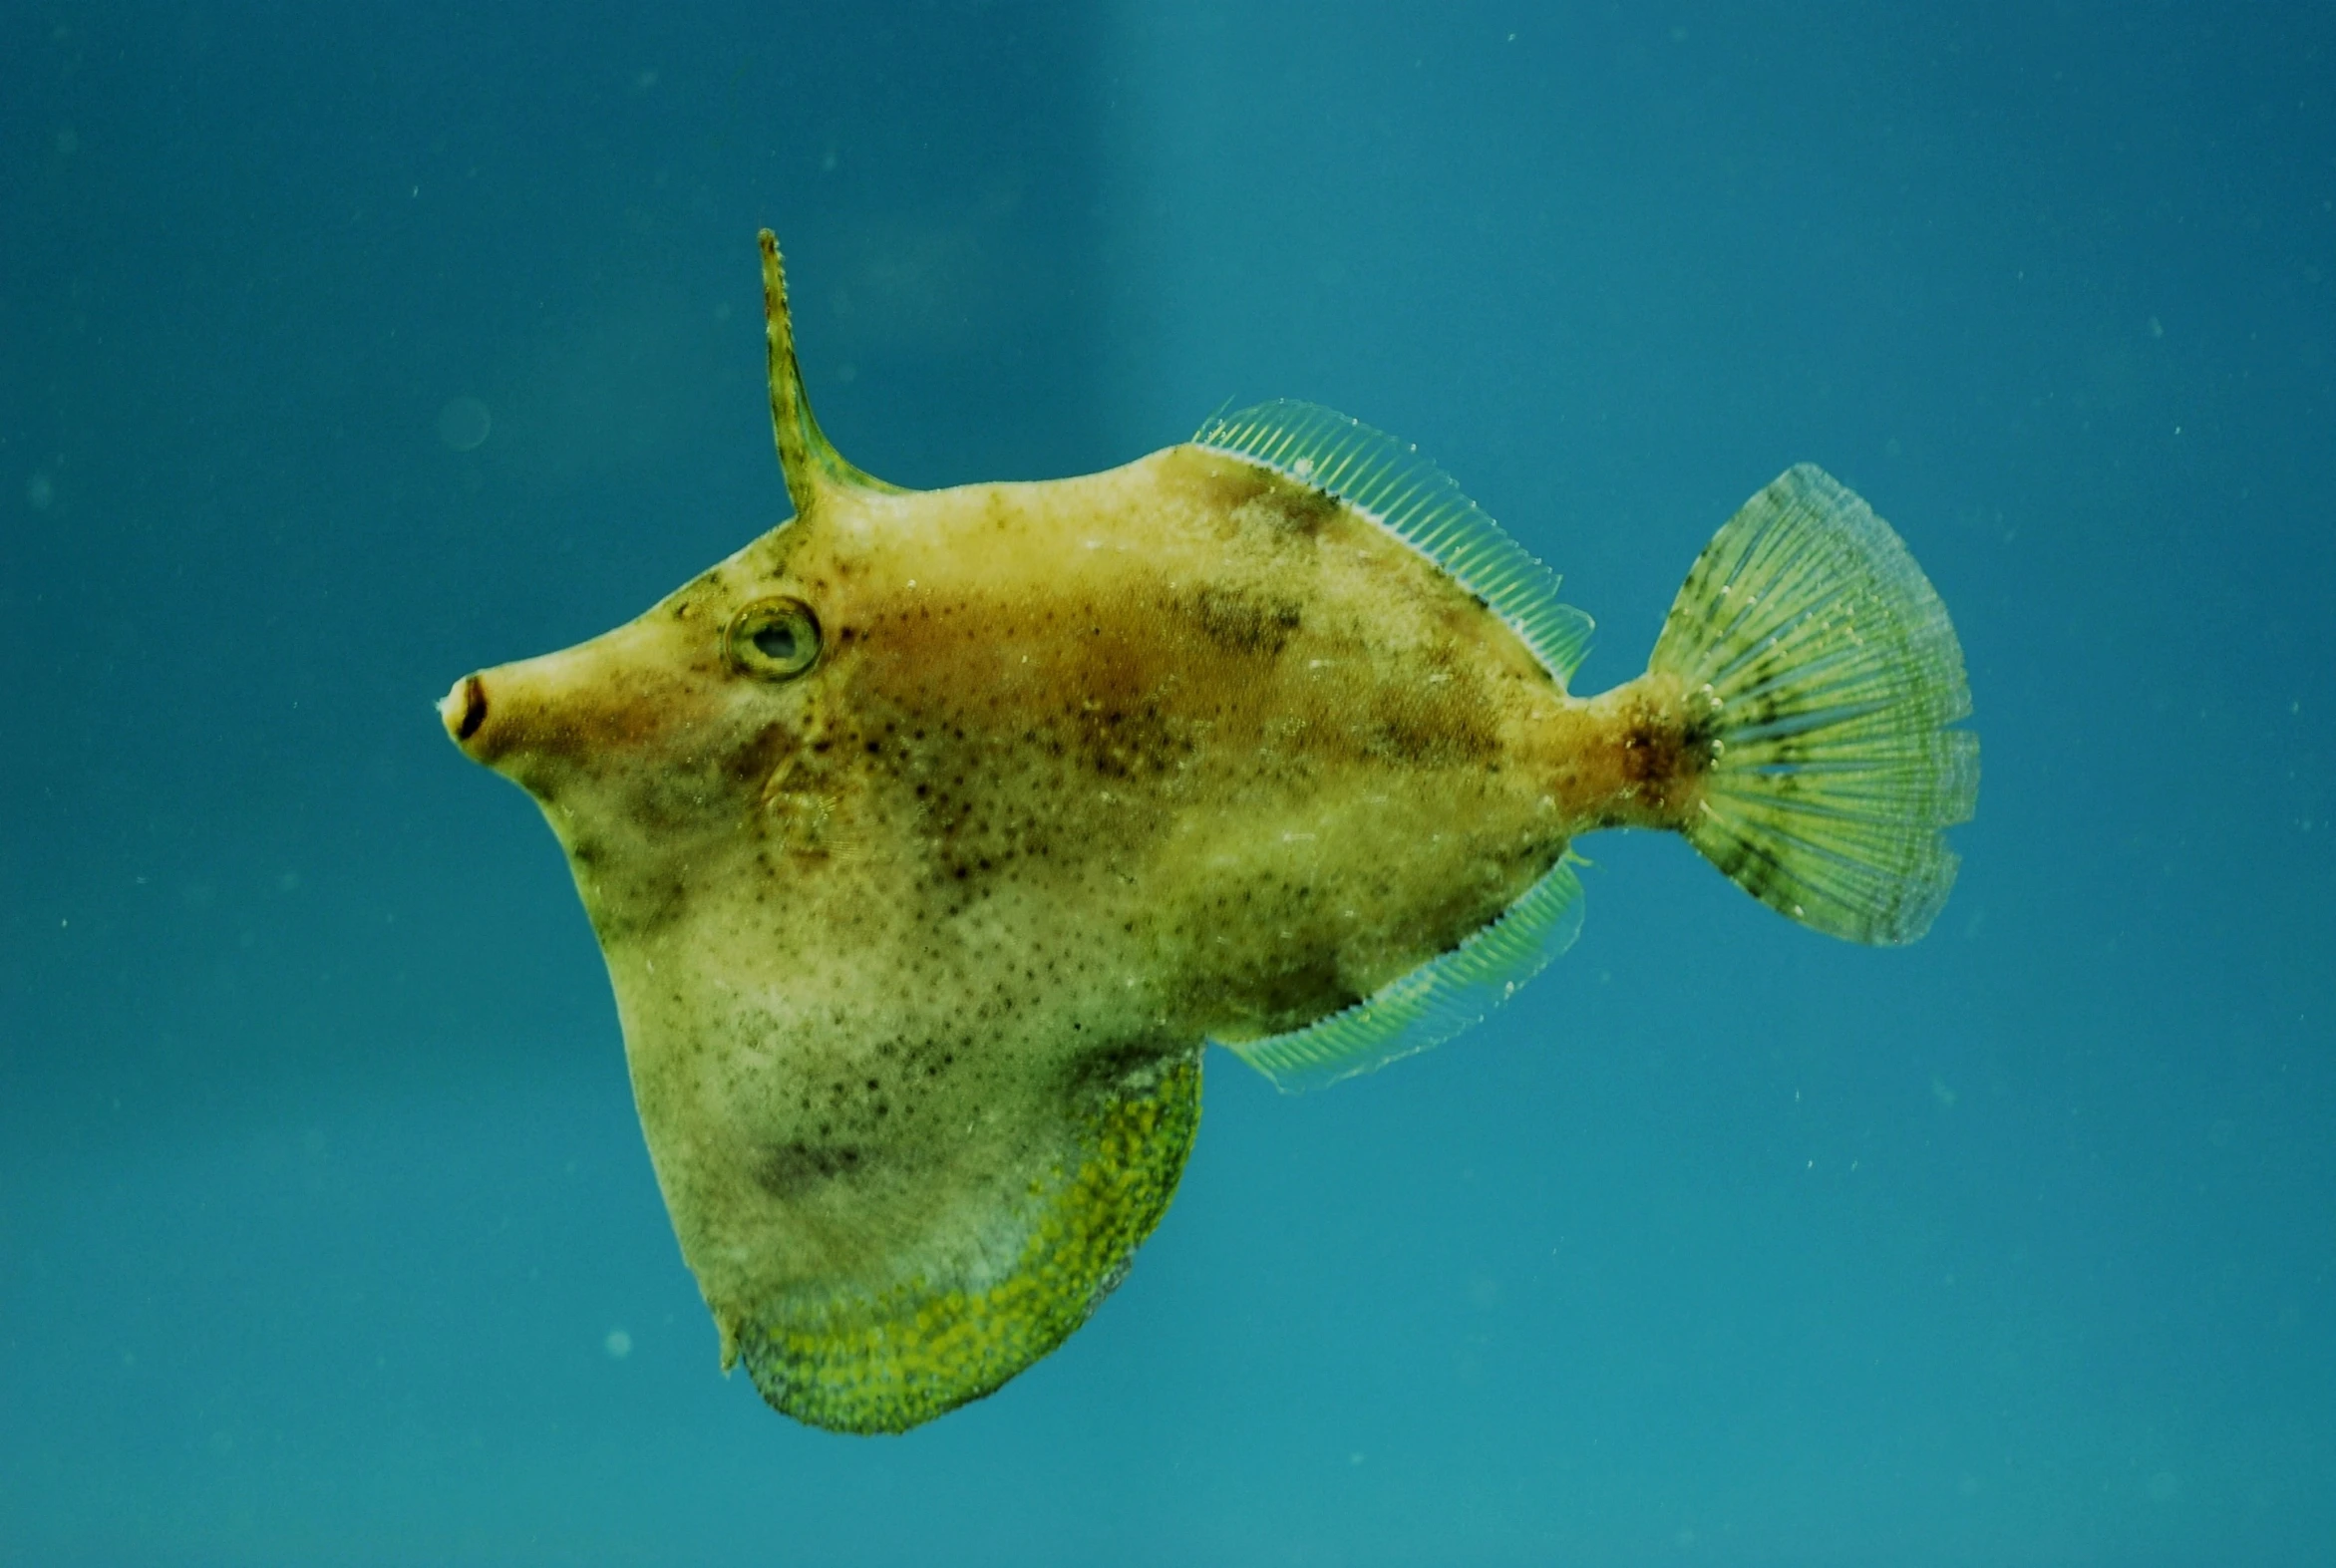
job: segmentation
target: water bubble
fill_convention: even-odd
[[[632,1339],[628,1332],[620,1328],[609,1331],[603,1342],[605,1352],[611,1359],[622,1360],[630,1355],[632,1348]]]
[[[492,418],[488,407],[476,397],[463,396],[446,403],[438,418],[437,429],[441,441],[450,449],[459,452],[472,451],[484,444],[492,431]]]

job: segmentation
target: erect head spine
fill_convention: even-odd
[[[843,487],[856,487],[892,491],[898,488],[877,479],[845,461],[822,434],[805,392],[795,347],[783,263],[775,233],[766,227],[759,233],[766,318],[769,392],[776,442],[786,483],[799,517],[809,521],[818,515],[822,493]]]

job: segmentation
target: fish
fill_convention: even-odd
[[[1572,942],[1582,918],[1577,838],[1608,828],[1675,831],[1751,895],[1805,926],[1861,944],[1909,943],[1933,922],[1957,873],[1943,830],[1973,815],[1979,761],[1962,650],[1942,602],[1893,529],[1813,464],[1790,468],[1721,525],[1684,580],[1643,674],[1596,697],[1569,692],[1593,623],[1557,597],[1558,581],[1412,447],[1323,408],[1284,400],[1210,419],[1192,439],[1099,474],[906,491],[853,467],[822,434],[802,384],[777,239],[760,234],[771,416],[793,516],[614,630],[571,648],[464,676],[438,706],[453,743],[532,795],[562,847],[609,972],[639,1120],[680,1249],[714,1321],[724,1373],[741,1364],[776,1411],[837,1432],[902,1432],[993,1392],[1068,1339],[1120,1282],[1168,1207],[1196,1135],[1204,1050],[1214,1044],[1288,1091],[1334,1083],[1444,1042],[1484,1018]]]

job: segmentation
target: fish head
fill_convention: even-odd
[[[1030,486],[1001,485],[919,494],[873,489],[830,495],[816,518],[792,518],[672,592],[636,619],[567,649],[481,670],[455,683],[438,708],[448,735],[467,756],[523,787],[536,801],[565,849],[603,944],[690,919],[719,923],[722,946],[752,946],[757,969],[777,969],[791,952],[825,963],[821,942],[767,894],[776,883],[799,905],[815,893],[862,903],[913,899],[907,887],[886,884],[876,857],[911,853],[933,809],[916,792],[902,754],[914,732],[926,767],[995,784],[996,764],[965,735],[977,725],[962,698],[973,693],[987,729],[1025,729],[1056,696],[1022,659],[1008,684],[988,609],[1051,569],[1040,550],[1000,551],[988,524]]]
[[[449,736],[466,755],[521,786],[535,798],[581,872],[606,864],[644,865],[702,854],[708,842],[734,836],[780,771],[802,750],[813,723],[815,674],[832,657],[820,608],[789,567],[802,531],[789,522],[695,578],[628,623],[566,649],[478,671],[456,682],[439,706]]]

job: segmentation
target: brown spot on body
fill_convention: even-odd
[[[1460,704],[1389,703],[1375,716],[1369,732],[1371,757],[1415,769],[1473,766],[1498,769],[1501,741],[1476,706]]]
[[[1192,1047],[1157,1036],[1088,1044],[1066,1065],[1061,1081],[1064,1101],[1073,1111],[1087,1110],[1100,1103],[1148,1092],[1165,1066],[1176,1061],[1197,1059]]]
[[[864,1153],[857,1145],[815,1143],[799,1139],[765,1149],[751,1172],[758,1187],[775,1198],[798,1198],[808,1189],[840,1177],[862,1174]]]
[[[1204,636],[1217,647],[1232,653],[1272,657],[1278,655],[1303,623],[1302,609],[1295,600],[1272,599],[1235,589],[1211,586],[1201,588],[1190,599],[1188,612]]]
[[[1304,1025],[1341,1011],[1363,999],[1360,993],[1343,977],[1333,950],[1302,951],[1260,976],[1253,995],[1265,1029],[1275,1033]]]
[[[797,743],[797,738],[787,726],[769,723],[722,759],[724,771],[741,784],[768,785]]]
[[[1345,510],[1345,503],[1330,493],[1294,482],[1274,474],[1275,483],[1259,496],[1277,527],[1288,533],[1310,538]]]

